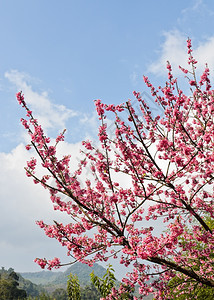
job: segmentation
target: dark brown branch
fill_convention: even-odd
[[[171,269],[179,272],[187,276],[196,280],[196,281],[208,286],[213,287],[214,287],[214,282],[212,279],[208,279],[200,276],[192,270],[189,270],[178,265],[173,262],[167,260],[163,258],[155,257],[151,257],[147,259],[147,260],[160,265],[165,266]]]

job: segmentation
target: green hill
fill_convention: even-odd
[[[47,271],[36,272],[20,273],[22,277],[29,280],[34,283],[36,284],[40,284],[44,286],[53,285],[59,287],[66,288],[67,281],[68,279],[68,275],[71,273],[78,276],[79,280],[81,286],[84,286],[90,283],[90,274],[93,270],[97,276],[101,277],[105,274],[106,270],[106,269],[99,265],[95,263],[93,267],[88,267],[90,266],[78,262],[73,265],[71,265],[68,269],[63,272],[59,272]]]
[[[19,297],[21,300],[24,296],[26,291],[26,296],[36,297],[40,294],[45,291],[41,286],[37,286],[37,285],[28,280],[23,278],[20,274],[14,272],[14,269],[10,268],[7,270],[2,267],[0,270],[0,299],[7,299],[11,298],[18,299],[15,297]]]

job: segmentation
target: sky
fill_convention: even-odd
[[[65,0],[61,1],[51,0],[0,0],[0,140],[0,267],[13,268],[18,272],[41,271],[33,261],[37,257],[60,257],[62,262],[69,262],[65,249],[54,240],[48,239],[34,221],[42,219],[47,223],[62,218],[65,223],[68,217],[53,211],[48,193],[25,176],[24,166],[32,155],[24,149],[28,140],[26,134],[20,123],[20,118],[25,116],[23,109],[18,105],[15,94],[22,89],[28,104],[49,136],[53,138],[66,127],[66,141],[61,147],[61,151],[72,155],[74,165],[78,163],[81,141],[88,138],[96,140],[98,122],[94,107],[94,99],[100,99],[105,103],[118,104],[133,98],[133,90],[143,93],[150,106],[154,105],[142,79],[146,74],[155,85],[163,84],[167,80],[166,63],[167,59],[171,62],[175,74],[179,79],[182,75],[178,69],[178,65],[186,66],[187,57],[186,50],[186,41],[188,37],[192,39],[194,54],[198,62],[198,73],[208,63],[213,78],[214,64],[214,2],[210,0],[151,1],[105,0]]]

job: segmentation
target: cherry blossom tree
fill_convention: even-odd
[[[156,102],[164,112],[164,117],[154,116],[140,93],[134,92],[135,105],[130,100],[119,105],[106,105],[99,100],[95,100],[96,110],[101,123],[98,134],[99,145],[90,141],[83,141],[84,157],[76,171],[72,172],[70,166],[72,160],[70,154],[60,159],[57,155],[57,144],[64,140],[64,132],[57,137],[53,144],[48,138],[28,107],[21,91],[17,95],[18,102],[27,110],[27,119],[21,119],[22,123],[30,135],[31,143],[26,146],[27,150],[34,148],[44,170],[44,176],[40,177],[36,173],[37,159],[33,158],[27,162],[26,174],[49,191],[51,200],[55,209],[67,214],[71,217],[71,222],[67,225],[54,221],[52,225],[46,224],[42,221],[36,221],[48,237],[57,239],[60,244],[66,248],[72,262],[77,261],[90,265],[98,261],[107,261],[110,256],[118,260],[130,270],[123,279],[123,286],[134,287],[137,283],[140,287],[138,292],[143,296],[153,292],[157,299],[167,299],[169,281],[176,276],[182,279],[181,290],[186,281],[189,291],[197,285],[214,288],[214,265],[213,256],[214,242],[213,231],[208,220],[214,219],[213,184],[214,158],[214,91],[211,87],[209,76],[209,69],[206,65],[203,75],[197,80],[196,68],[197,63],[192,54],[191,40],[187,39],[187,43],[189,68],[180,67],[190,88],[186,94],[181,90],[177,79],[173,77],[171,65],[167,63],[168,78],[165,86],[155,88],[145,76],[144,80]],[[57,268],[63,265],[57,257],[52,260],[38,258],[34,260],[43,268]],[[124,291],[113,288],[111,294],[105,299],[117,299]],[[109,116],[114,116],[114,134],[108,132]],[[89,168],[92,175],[83,182],[85,168]]]

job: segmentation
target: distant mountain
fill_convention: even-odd
[[[20,274],[23,278],[27,279],[36,284],[39,284],[44,285],[55,280],[55,279],[63,274],[63,272],[59,272],[45,271],[41,271],[39,272],[28,272],[20,273]]]
[[[20,273],[22,277],[29,280],[34,283],[37,284],[41,284],[42,286],[53,285],[59,287],[66,288],[67,281],[68,279],[68,275],[71,273],[78,276],[79,280],[81,286],[84,286],[90,283],[90,273],[93,271],[98,276],[102,278],[106,271],[106,269],[101,266],[100,265],[95,263],[93,267],[89,267],[88,265],[77,262],[73,265],[71,265],[68,269],[63,272],[44,271],[36,272]]]

